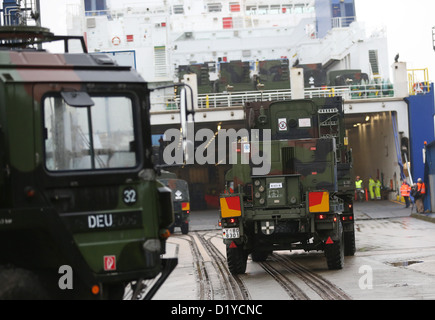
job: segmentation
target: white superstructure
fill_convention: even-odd
[[[303,65],[319,64],[327,71],[345,69],[359,69],[371,78],[389,78],[388,54],[385,36],[366,37],[364,29],[354,17],[340,17],[330,19],[331,27],[322,38],[318,36],[319,5],[320,0],[279,0],[269,1],[247,0],[169,0],[163,1],[149,0],[138,3],[126,1],[108,1],[102,10],[93,10],[83,4],[76,10],[77,14],[70,22],[70,29],[77,33],[77,26],[81,25],[87,41],[89,51],[113,52],[119,62],[132,64],[148,82],[165,82],[178,81],[178,66],[207,63],[211,63],[216,69],[209,68],[210,78],[218,77],[219,63],[235,61],[246,61],[250,63],[251,76],[257,72],[258,61],[267,60],[288,59],[290,67],[296,61]]]

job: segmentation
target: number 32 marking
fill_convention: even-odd
[[[123,194],[123,199],[124,203],[128,204],[129,205],[136,203],[137,199],[137,195],[135,189],[131,188],[128,188],[124,189]]]

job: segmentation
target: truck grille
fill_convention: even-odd
[[[295,172],[295,159],[294,148],[292,147],[283,147],[281,153],[282,158],[283,174],[294,174]]]

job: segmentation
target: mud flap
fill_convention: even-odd
[[[230,243],[232,244],[226,246],[227,263],[229,271],[234,275],[241,274],[245,273],[247,264],[248,252],[244,250],[242,246],[238,247],[234,241]]]

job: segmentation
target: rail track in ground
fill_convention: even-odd
[[[250,300],[249,293],[241,279],[237,276],[230,273],[226,264],[226,258],[211,241],[213,234],[210,238],[207,233],[194,232],[188,235],[190,244],[195,263],[195,269],[197,274],[199,286],[199,300],[206,300],[222,299],[229,300]]]
[[[168,239],[168,243],[179,248],[178,265],[153,299],[158,300],[216,300],[245,299],[251,299],[251,303],[257,300],[338,300],[427,299],[434,300],[435,276],[434,270],[435,260],[435,251],[433,243],[435,224],[405,215],[402,207],[388,202],[356,204],[356,243],[357,251],[354,256],[345,258],[346,262],[343,270],[328,270],[323,252],[283,251],[276,251],[263,262],[255,262],[249,256],[245,274],[233,276],[227,270],[225,246],[222,240],[221,229],[217,228],[213,219],[206,223],[202,215],[194,229],[187,235],[177,232]]]
[[[261,264],[269,264],[272,262],[278,263],[284,270],[280,272],[283,277],[295,276],[305,283],[307,287],[319,296],[323,300],[351,300],[351,298],[342,290],[329,281],[305,267],[300,263],[293,261],[288,255],[276,254],[272,254],[270,257],[271,262],[264,262]],[[296,288],[290,293],[296,296],[297,300],[301,299],[310,299],[300,287],[296,286]],[[289,281],[294,287],[294,282]]]
[[[176,235],[177,241],[188,241],[192,257],[192,267],[195,274],[197,298],[199,300],[253,300],[251,292],[254,285],[260,281],[261,285],[266,287],[276,285],[286,292],[288,300],[348,300],[352,298],[338,287],[315,272],[306,267],[300,262],[292,261],[292,254],[279,252],[271,254],[265,262],[254,262],[249,258],[247,267],[256,265],[256,272],[251,274],[248,272],[242,275],[234,275],[229,272],[226,259],[225,247],[220,236],[220,232],[216,230],[209,231],[197,231],[184,235]]]

